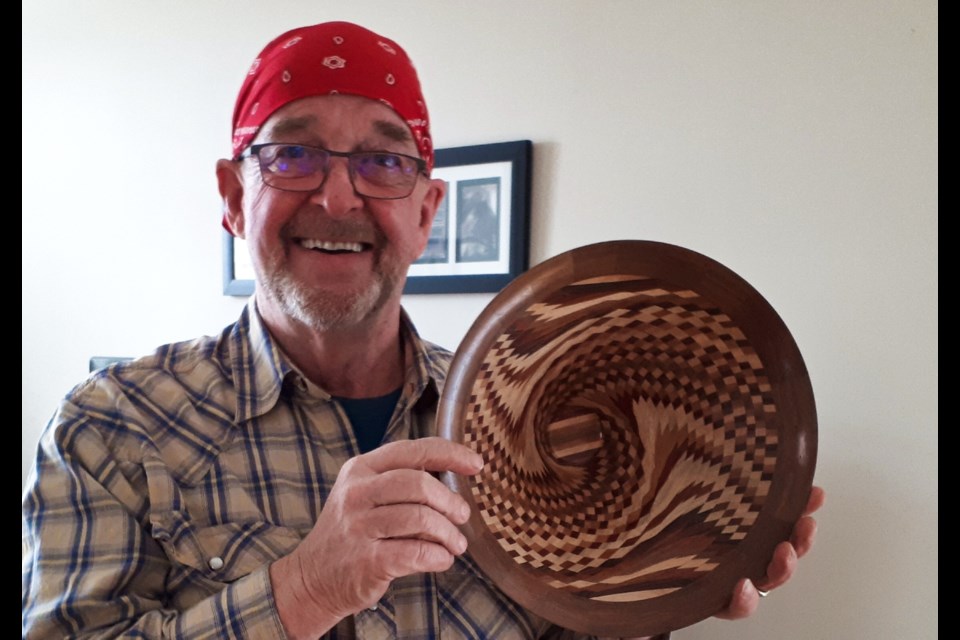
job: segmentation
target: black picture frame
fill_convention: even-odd
[[[445,180],[448,185],[447,194],[439,208],[425,255],[411,266],[404,290],[404,294],[496,293],[529,267],[529,241],[532,144],[530,140],[521,140],[436,150],[433,177]],[[250,296],[255,289],[243,242],[223,231],[223,294],[229,296]]]
[[[411,266],[404,291],[409,294],[478,293],[497,292],[529,267],[529,243],[532,142],[522,140],[436,150],[433,177],[445,180],[448,184],[447,194],[439,209],[425,255]]]

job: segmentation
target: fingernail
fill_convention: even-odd
[[[482,469],[484,462],[482,457],[478,454],[474,454],[474,468],[478,471]]]
[[[467,541],[465,537],[461,537],[457,546],[458,548],[458,554],[463,554],[466,550],[468,545]]]
[[[744,595],[748,596],[752,596],[756,592],[756,588],[750,579],[745,579],[742,591]]]

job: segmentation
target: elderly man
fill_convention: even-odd
[[[446,185],[429,177],[434,160],[428,115],[414,68],[399,44],[342,21],[293,30],[272,41],[254,62],[236,102],[232,159],[216,163],[226,228],[249,243],[258,291],[237,322],[217,336],[161,347],[154,355],[105,370],[70,392],[46,430],[24,500],[23,629],[24,637],[197,637],[226,638],[473,637],[528,638],[569,635],[510,602],[471,561],[459,526],[468,518],[468,504],[436,480],[431,472],[477,473],[483,461],[465,447],[434,437],[435,409],[451,354],[419,338],[399,304],[408,266],[422,253]],[[796,560],[812,543],[814,521],[807,516],[775,554],[764,589],[788,580]],[[748,616],[760,598],[755,586],[743,580],[733,596],[727,617]]]

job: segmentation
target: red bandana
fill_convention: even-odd
[[[252,142],[263,123],[277,110],[288,103],[305,97],[338,94],[356,95],[383,102],[397,113],[410,127],[421,156],[426,162],[428,172],[432,169],[434,159],[427,109],[416,72],[410,59],[399,45],[360,26],[345,22],[330,22],[288,31],[268,44],[253,63],[237,98],[233,119],[233,150],[235,158]]]

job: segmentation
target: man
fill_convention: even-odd
[[[24,500],[23,636],[252,638],[383,637],[559,637],[565,633],[510,602],[471,562],[459,527],[469,516],[466,502],[435,479],[431,472],[477,473],[483,461],[467,448],[433,437],[435,409],[451,354],[421,340],[399,305],[407,268],[423,252],[445,183],[428,178],[434,161],[428,114],[412,64],[397,43],[349,23],[331,23],[290,31],[270,43],[253,64],[236,103],[232,159],[216,164],[226,227],[249,245],[258,291],[239,319],[218,336],[162,347],[154,355],[103,371],[70,393],[47,428]],[[789,578],[796,560],[812,543],[814,522],[804,517],[793,540],[778,547],[764,588],[772,588]],[[744,580],[733,595],[727,617],[748,616],[760,598],[754,586]]]

